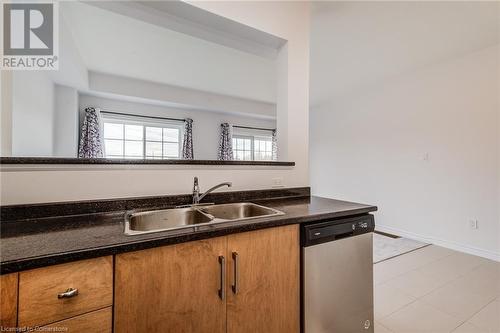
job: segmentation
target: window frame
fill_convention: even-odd
[[[272,133],[271,136],[257,135],[256,134],[253,138],[252,145],[252,149],[254,157],[255,157],[255,153],[269,153],[271,158],[267,159],[261,159],[257,160],[253,159],[255,161],[273,161],[273,144]],[[271,148],[268,152],[265,148],[265,150],[261,150],[257,151],[256,152],[255,143],[256,140],[260,141],[269,142],[270,144],[270,148]]]
[[[184,122],[172,120],[164,119],[149,118],[148,116],[134,115],[118,115],[101,113],[101,130],[104,144],[103,147],[104,157],[112,159],[141,159],[145,160],[148,159],[169,160],[182,159],[182,149],[184,130]],[[105,123],[123,124],[123,139],[105,139],[104,126]],[[127,140],[125,136],[125,125],[138,125],[142,126],[142,140]],[[142,142],[142,156],[129,156],[125,154],[125,141],[133,141]],[[122,141],[122,155],[107,155],[105,147],[105,140]],[[162,154],[160,158],[146,155],[146,143],[151,142],[161,143],[162,149]],[[162,128],[162,141],[146,140],[146,128],[149,127]],[[178,142],[166,141],[163,140],[163,128],[170,128],[178,130]],[[164,143],[178,143],[178,153],[177,157],[169,157],[164,154]]]
[[[254,161],[254,136],[249,135],[233,134],[232,137],[232,139],[237,139],[250,140],[250,155],[251,159],[249,160],[242,159],[241,161]],[[247,150],[244,149],[242,150],[235,149],[234,144],[233,145],[232,149],[233,151],[233,159],[236,160],[235,155],[236,151],[242,151],[244,154]]]
[[[251,145],[251,160],[240,160],[243,161],[273,161],[272,154],[272,132],[268,135],[263,134],[270,131],[257,130],[241,129],[233,128],[232,139],[250,139]],[[262,159],[256,160],[255,157],[255,139],[262,141],[267,141],[266,138],[268,138],[271,143],[271,152],[270,150],[271,158],[269,159]],[[237,160],[235,155],[237,150],[233,144],[233,160]],[[263,152],[259,150],[260,153]],[[247,150],[242,150],[245,151]]]

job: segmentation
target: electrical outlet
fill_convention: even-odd
[[[470,220],[469,221],[469,225],[470,229],[478,229],[479,225],[478,227],[478,220],[476,219],[472,219]]]
[[[272,179],[272,186],[275,187],[282,187],[283,185],[283,178],[281,177],[277,177]]]

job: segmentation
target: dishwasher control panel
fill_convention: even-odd
[[[334,219],[326,221],[303,225],[301,228],[301,247],[309,246],[325,242],[338,240],[344,238],[355,236],[373,231],[375,224],[373,215],[368,214],[358,216],[345,218]]]

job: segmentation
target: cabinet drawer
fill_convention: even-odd
[[[58,321],[112,305],[113,263],[112,256],[86,260],[27,271],[19,273],[19,307],[18,320],[19,326],[38,326]],[[57,296],[70,288],[77,289],[79,294],[66,298],[61,298]]]
[[[47,331],[73,333],[111,333],[112,329],[112,312],[111,307],[102,309],[81,315],[68,319],[54,323],[50,325],[44,326],[42,331]]]

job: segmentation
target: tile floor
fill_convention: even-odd
[[[412,333],[416,332],[439,333],[449,332],[460,333],[500,333],[500,263],[475,256],[432,245],[382,262],[374,264],[375,320],[375,333]]]

